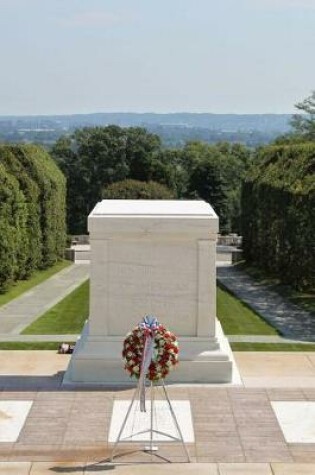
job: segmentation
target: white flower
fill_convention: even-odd
[[[135,366],[134,366],[133,370],[135,373],[139,373],[140,369],[138,365],[137,365]]]

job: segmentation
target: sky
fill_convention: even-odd
[[[184,112],[240,113],[293,113],[295,104],[308,96],[315,87],[315,0],[45,0],[0,0],[0,115],[64,114],[102,112]]]

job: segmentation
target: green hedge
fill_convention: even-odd
[[[5,290],[11,282],[23,276],[23,271],[27,258],[26,246],[27,234],[26,222],[27,220],[27,208],[25,202],[24,196],[19,187],[17,180],[11,175],[6,170],[2,163],[0,163],[0,234],[1,238],[0,249],[0,289]]]
[[[315,280],[315,254],[314,250],[315,220],[315,145],[310,143],[299,145],[275,146],[262,147],[257,153],[256,160],[245,181],[242,192],[242,227],[244,255],[247,262],[251,263],[278,277],[285,283],[291,284],[298,289],[314,288]]]
[[[41,148],[33,145],[0,145],[1,180],[0,184],[1,190],[0,217],[2,257],[0,266],[0,291],[5,289],[11,281],[26,278],[36,269],[50,266],[63,256],[66,236],[65,221],[65,199],[66,185],[64,176],[47,152]]]
[[[15,148],[8,146],[0,146],[0,155],[2,164],[5,166],[7,171],[17,179],[20,189],[23,193],[27,209],[27,238],[25,242],[27,250],[27,257],[24,270],[24,275],[21,275],[22,278],[29,276],[33,270],[41,266],[42,264],[42,233],[40,219],[40,191],[39,187],[29,174],[15,154]]]
[[[29,145],[17,146],[10,146],[12,151],[31,178],[36,181],[39,189],[40,218],[42,237],[42,263],[41,267],[47,267],[55,263],[63,254],[66,236],[65,227],[65,202],[66,184],[65,179],[62,173],[46,151],[39,147],[34,145]]]
[[[164,185],[157,183],[153,181],[146,182],[130,179],[117,182],[110,185],[105,188],[102,193],[102,198],[107,199],[153,199],[159,200],[166,199],[174,199],[175,195],[173,191],[168,188]]]

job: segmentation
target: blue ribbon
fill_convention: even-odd
[[[157,318],[151,315],[149,315],[144,317],[143,322],[139,323],[139,328],[144,331],[144,347],[140,369],[139,387],[140,387],[140,412],[146,412],[145,399],[145,380],[149,366],[150,366],[152,359],[154,347],[154,341],[155,331],[158,329],[159,325]]]

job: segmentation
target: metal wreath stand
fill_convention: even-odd
[[[144,446],[143,451],[152,454],[158,450],[158,447],[154,443],[154,434],[166,437],[173,442],[179,442],[181,443],[187,459],[187,462],[191,462],[189,454],[173,407],[169,397],[164,383],[164,379],[161,379],[161,383],[158,387],[162,388],[169,410],[177,432],[177,436],[172,435],[154,428],[155,396],[155,389],[158,385],[155,385],[153,381],[150,381],[150,424],[148,429],[143,430],[133,433],[126,437],[122,437],[122,435],[126,426],[134,404],[138,398],[140,402],[140,412],[146,412],[145,405],[146,377],[147,369],[151,362],[152,352],[145,363],[148,338],[145,341],[143,361],[142,361],[139,381],[132,398],[126,414],[113,447],[110,462],[112,462],[117,455],[116,453],[119,443],[133,442],[133,438],[140,435],[149,434],[149,444]],[[142,324],[138,325],[141,327],[151,328],[155,325],[158,325],[157,318],[150,316],[146,316]],[[151,343],[151,347],[153,347],[153,343]]]

